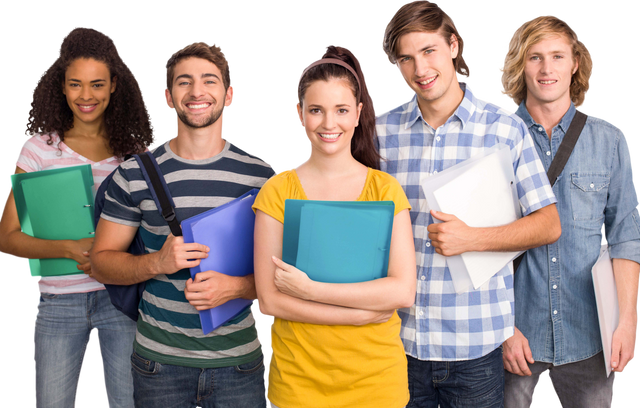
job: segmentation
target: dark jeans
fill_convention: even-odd
[[[134,400],[136,408],[176,408],[200,406],[206,408],[266,408],[263,355],[251,362],[237,366],[205,369],[162,364],[147,359],[134,352],[131,357],[134,391]]]
[[[407,355],[408,361],[409,387],[411,398],[406,408],[480,408],[503,408],[504,384],[504,372],[502,358],[502,348],[500,347],[490,353],[477,359],[461,361],[422,361]]]

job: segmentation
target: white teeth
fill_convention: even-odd
[[[89,109],[93,107],[94,106],[96,105],[79,105],[80,108],[85,109]]]
[[[187,106],[191,109],[200,109],[205,108],[209,105],[206,103],[202,103],[204,104],[196,104],[198,105],[192,104],[191,104]]]
[[[337,139],[340,135],[340,133],[333,133],[329,134],[321,133],[319,134],[322,138],[327,139]]]
[[[430,79],[424,81],[420,81],[419,84],[424,85],[426,85],[434,81],[437,77],[438,76],[434,77]]]
[[[558,82],[555,80],[548,80],[546,81],[539,81],[539,83],[544,84],[552,84]]]

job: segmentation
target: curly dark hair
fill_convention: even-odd
[[[31,136],[35,133],[48,134],[55,132],[64,141],[64,133],[72,128],[74,119],[73,114],[62,91],[67,68],[74,61],[81,58],[92,59],[105,63],[109,70],[112,79],[117,76],[117,86],[104,113],[104,121],[110,148],[115,156],[120,157],[130,154],[143,152],[153,141],[152,129],[138,84],[131,72],[121,59],[112,40],[107,36],[93,29],[76,28],[67,35],[62,44],[59,57],[43,75],[34,91],[27,131]]]

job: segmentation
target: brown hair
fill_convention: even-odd
[[[230,85],[230,77],[228,63],[220,48],[214,45],[210,46],[202,42],[192,44],[173,54],[166,64],[167,74],[167,88],[171,93],[175,66],[182,60],[190,58],[199,58],[204,59],[214,64],[220,71],[222,75],[222,80],[226,91]]]
[[[337,64],[329,63],[314,66],[306,70],[300,79],[298,89],[299,106],[303,106],[303,100],[307,90],[314,81],[328,81],[332,79],[344,79],[349,83],[358,104],[362,102],[363,106],[360,115],[359,124],[355,129],[351,144],[351,154],[359,162],[368,167],[379,169],[380,157],[374,145],[375,129],[375,114],[373,104],[367,89],[365,81],[359,62],[349,50],[341,47],[329,46],[322,58],[333,58],[341,60],[353,68],[357,74],[358,79],[346,68]]]
[[[577,35],[564,21],[552,16],[543,16],[530,21],[521,26],[515,33],[510,43],[508,52],[506,56],[503,70],[502,81],[504,92],[514,100],[516,104],[520,104],[526,97],[527,91],[524,73],[527,54],[532,46],[545,39],[557,36],[564,36],[571,46],[574,60],[578,62],[578,68],[571,78],[570,93],[571,99],[576,106],[581,105],[589,88],[589,80],[592,69],[592,61],[588,50],[578,39]]]
[[[458,52],[457,57],[452,60],[456,71],[463,75],[469,76],[469,69],[462,56],[464,43],[453,22],[450,17],[439,8],[437,4],[426,1],[414,1],[403,6],[399,9],[387,26],[384,36],[383,44],[383,48],[391,63],[395,64],[397,62],[398,42],[403,35],[414,32],[437,32],[442,35],[448,45],[451,45],[451,37],[454,35],[458,43]]]

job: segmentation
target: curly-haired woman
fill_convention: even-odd
[[[35,90],[27,130],[32,136],[24,145],[17,162],[16,174],[87,164],[91,165],[96,188],[121,162],[124,155],[143,151],[152,141],[152,131],[146,109],[136,80],[121,59],[111,39],[95,30],[79,28],[72,31],[63,41],[59,57],[41,78]],[[42,277],[39,283],[41,294],[35,332],[36,390],[38,407],[73,407],[82,360],[91,330],[97,327],[103,360],[106,386],[110,407],[133,407],[133,390],[129,363],[136,324],[112,306],[103,285],[83,273],[66,276]],[[10,193],[0,224],[0,251],[26,258],[69,258],[78,262],[78,270],[90,273],[89,252],[93,242],[92,238],[76,240],[45,240],[32,237],[21,231],[13,194]]]

